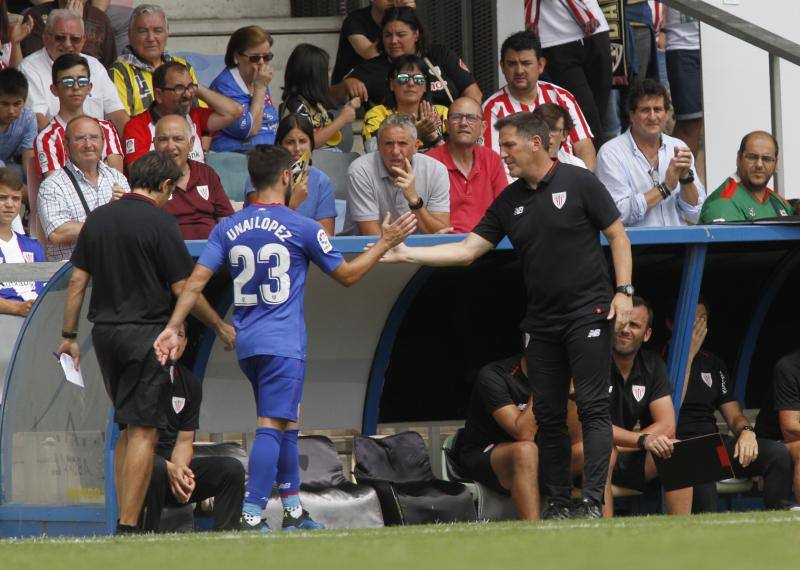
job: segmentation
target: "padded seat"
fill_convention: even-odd
[[[312,154],[312,164],[326,174],[332,180],[334,195],[336,199],[347,200],[347,193],[346,184],[348,168],[353,161],[361,155],[355,152],[335,152],[327,150],[315,150]]]
[[[207,155],[206,159],[206,163],[214,169],[219,176],[226,194],[231,201],[244,202],[244,188],[249,176],[248,172],[246,155],[241,153],[227,152],[212,152]]]
[[[304,508],[310,513],[313,519],[323,524],[328,528],[376,528],[383,527],[383,520],[379,499],[374,489],[368,486],[350,482],[344,476],[342,465],[333,442],[327,437],[314,435],[298,437],[298,448],[301,476],[301,485],[300,498]],[[272,529],[280,529],[282,522],[282,508],[278,494],[274,493],[266,510],[266,519]]]
[[[509,493],[501,493],[479,482],[473,480],[462,475],[459,468],[455,450],[458,438],[463,435],[463,427],[454,434],[447,437],[442,444],[442,479],[460,482],[466,485],[473,497],[477,512],[478,520],[518,520],[518,514]]]
[[[477,520],[475,508],[471,494],[462,483],[438,479],[434,476],[425,444],[419,433],[409,431],[379,439],[355,435],[353,451],[355,465],[354,474],[358,482],[373,487],[377,492],[386,525],[399,525],[473,521]]]

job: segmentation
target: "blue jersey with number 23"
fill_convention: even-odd
[[[306,332],[304,316],[304,287],[310,259],[326,273],[336,270],[343,261],[342,255],[333,247],[324,231],[316,221],[301,215],[282,205],[254,203],[220,222],[211,233],[198,263],[214,271],[226,262],[233,280],[234,311],[233,324],[237,331],[237,355],[240,360],[255,355],[268,355],[306,359]]]

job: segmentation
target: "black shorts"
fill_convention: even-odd
[[[492,468],[490,457],[492,452],[496,446],[491,444],[486,450],[474,447],[463,447],[459,450],[458,457],[458,465],[460,469],[460,474],[467,478],[470,478],[499,492],[504,493],[510,492],[502,486]]]
[[[645,476],[645,462],[647,452],[643,451],[619,452],[617,459],[612,475],[612,483],[615,485],[644,492],[647,486],[647,482]]]
[[[92,338],[98,362],[107,392],[115,409],[115,421],[121,424],[146,427],[166,428],[171,395],[170,376],[167,368],[161,365],[157,360],[153,346],[155,339],[164,328],[162,324],[146,325],[132,324],[112,325],[98,324],[93,327]]]

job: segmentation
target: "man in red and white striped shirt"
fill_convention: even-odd
[[[71,119],[85,114],[83,105],[92,88],[88,63],[85,58],[77,54],[64,54],[55,61],[53,67],[53,82],[50,89],[58,98],[60,103],[59,112],[37,136],[34,145],[38,172],[44,178],[63,167],[68,157],[65,141],[65,127]],[[123,168],[123,155],[120,142],[115,127],[108,121],[98,120],[103,132],[103,140],[102,158],[106,164],[122,172]]]
[[[553,103],[564,107],[571,116],[574,126],[569,136],[564,142],[564,150],[580,158],[590,170],[594,170],[596,158],[592,132],[574,96],[568,91],[556,85],[538,80],[546,64],[545,59],[540,57],[541,49],[538,37],[533,32],[523,31],[511,35],[503,43],[501,49],[501,68],[508,84],[489,97],[483,104],[483,111],[486,128],[484,135],[484,144],[499,153],[498,132],[493,128],[496,121],[506,116],[519,112],[530,112],[543,103]]]

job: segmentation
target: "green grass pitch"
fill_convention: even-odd
[[[652,516],[598,521],[575,521],[536,523],[484,523],[423,526],[366,530],[333,530],[262,535],[226,533],[212,533],[115,538],[10,540],[0,542],[0,568],[11,570],[123,570],[130,569],[177,570],[181,569],[246,570],[364,569],[373,570],[471,569],[595,570],[610,569],[661,570],[800,569],[800,513],[759,512],[685,517]]]

